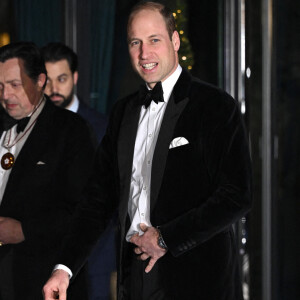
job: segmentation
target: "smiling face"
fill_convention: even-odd
[[[42,95],[43,91],[43,86],[45,82],[46,78],[46,74],[40,74],[36,83],[26,74],[23,59],[13,58],[4,62],[0,62],[0,101],[4,108],[10,116],[16,119],[20,119],[26,117],[33,111],[35,107],[38,103]]]
[[[76,85],[78,77],[78,73],[77,71],[72,74],[72,73],[67,60],[63,59],[55,62],[46,62],[45,66],[47,71],[47,84],[45,88],[45,93],[49,96],[53,103],[64,108],[68,106],[72,101],[74,93],[74,85]]]
[[[171,75],[176,69],[178,65],[178,56],[177,51],[179,50],[180,42],[179,36],[177,31],[174,31],[171,41],[168,33],[165,22],[161,14],[155,10],[141,10],[133,17],[128,31],[129,53],[133,67],[145,82],[147,82],[152,89],[158,81],[163,81]]]

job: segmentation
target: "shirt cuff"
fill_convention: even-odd
[[[66,266],[62,264],[59,264],[55,265],[55,266],[53,270],[53,272],[56,270],[60,269],[65,271],[69,274],[69,278],[70,280],[73,275],[72,271]]]

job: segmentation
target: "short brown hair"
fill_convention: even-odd
[[[133,8],[132,8],[128,19],[127,28],[127,32],[128,34],[133,19],[135,15],[139,12],[143,10],[149,10],[158,11],[162,16],[165,22],[166,26],[170,39],[171,40],[172,40],[172,36],[174,32],[176,29],[176,25],[174,17],[172,12],[169,8],[164,5],[160,3],[154,2],[143,2],[145,1],[137,3]]]

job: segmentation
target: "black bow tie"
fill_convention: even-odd
[[[139,94],[140,103],[145,106],[146,109],[150,104],[152,100],[156,103],[160,102],[164,102],[162,85],[161,82],[157,82],[155,86],[152,90],[148,90],[146,86],[144,85],[142,85],[140,89]]]
[[[27,117],[23,118],[19,120],[17,120],[17,133],[22,132],[23,132],[29,122],[30,118],[31,117]]]
[[[17,133],[23,132],[28,123],[30,119],[30,117],[26,117],[19,120],[15,119],[11,117],[5,112],[1,115],[1,123],[2,123],[0,126],[1,126],[0,131],[6,131],[13,127],[13,126],[17,124]]]

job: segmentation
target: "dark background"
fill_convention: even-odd
[[[138,1],[130,0],[87,0],[83,1],[75,0],[66,1],[52,0],[0,0],[0,33],[9,33],[11,41],[30,40],[41,46],[48,42],[59,41],[75,46],[79,57],[79,80],[77,92],[80,98],[99,111],[108,114],[116,100],[136,90],[140,80],[131,68],[126,43],[126,21],[130,8]],[[272,178],[272,204],[271,208],[272,238],[271,269],[272,300],[287,300],[300,299],[299,270],[300,237],[299,233],[300,213],[299,207],[300,199],[298,184],[300,183],[300,126],[299,122],[300,104],[299,98],[300,92],[300,1],[288,0],[274,0],[272,6],[272,25],[271,110],[272,152],[271,170]],[[264,118],[262,111],[263,98],[262,69],[264,64],[262,52],[263,44],[262,23],[264,16],[262,9],[262,0],[245,0],[246,58],[246,67],[251,68],[251,76],[244,79],[246,110],[245,118],[249,132],[253,165],[254,203],[245,226],[247,241],[245,248],[249,264],[242,269],[248,273],[246,282],[250,284],[249,300],[262,300],[263,288],[262,221],[265,217],[262,211],[263,198],[262,193],[262,125]],[[189,39],[194,58],[194,62],[191,73],[201,79],[224,88],[226,77],[225,67],[228,56],[225,45],[226,17],[225,1],[191,0],[181,1],[161,1],[176,9],[184,4],[186,19],[186,35]],[[245,253],[241,253],[241,261],[245,263]],[[235,5],[240,1],[234,0]],[[76,30],[74,34],[74,23]]]

